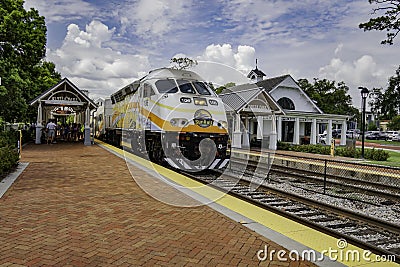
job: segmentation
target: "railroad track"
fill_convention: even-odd
[[[364,180],[363,178],[374,179],[370,177],[384,177],[388,180],[394,181],[398,184],[400,177],[400,168],[392,167],[382,167],[370,164],[356,163],[349,162],[340,160],[305,156],[294,156],[286,154],[281,154],[274,151],[255,152],[251,151],[251,152],[236,150],[234,150],[230,153],[235,157],[244,157],[249,159],[253,159],[257,158],[258,160],[267,158],[271,158],[275,163],[282,160],[281,164],[286,163],[285,165],[300,163],[305,167],[316,168],[314,169],[327,167],[333,172],[337,171],[341,172],[345,171],[354,175],[359,175],[359,179]]]
[[[197,174],[185,173],[185,175],[202,183],[227,193],[248,202],[281,215],[289,219],[310,227],[340,239],[341,237],[356,246],[370,251],[378,255],[392,255],[397,263],[400,263],[400,229],[398,225],[335,206],[323,203],[284,191],[267,186],[261,178],[257,183],[254,177],[246,177],[236,178],[237,174],[233,173],[229,174],[225,171],[223,174],[219,173],[214,175],[208,174]]]
[[[226,169],[224,173],[219,172],[199,173],[192,173],[180,172],[190,178],[260,207],[317,230],[337,238],[341,238],[358,247],[368,250],[377,255],[392,256],[395,262],[400,263],[400,229],[398,225],[335,206],[324,203],[274,188],[268,186],[263,179],[252,176],[243,176],[239,179],[235,173],[227,174]]]
[[[246,169],[246,173],[256,175],[260,173],[264,176],[266,174],[271,175],[271,174],[294,178],[294,179],[291,183],[296,184],[301,188],[322,193],[324,186],[331,192],[337,192],[333,195],[354,200],[351,196],[355,193],[377,197],[384,200],[381,202],[392,203],[393,201],[397,202],[400,198],[400,187],[395,185],[385,184],[343,176],[322,173],[304,169],[299,169],[294,167],[271,164],[270,168],[259,165],[257,161],[248,161],[238,158],[231,158],[231,164],[239,165],[238,169]],[[366,202],[371,203],[365,200],[359,200]],[[357,199],[359,199],[359,195],[357,195]],[[306,186],[301,186],[302,183]],[[270,175],[268,178],[272,179]]]

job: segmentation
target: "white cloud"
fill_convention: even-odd
[[[334,52],[335,56],[337,56],[339,54],[343,47],[343,43],[340,43],[337,47]]]
[[[288,1],[284,0],[260,1],[225,0],[223,3],[223,10],[222,15],[224,20],[228,21],[229,25],[229,33],[237,35],[241,43],[250,43],[254,45],[265,42],[272,43],[278,43],[296,47],[311,40],[318,41],[325,40],[332,37],[327,33],[336,28],[340,19],[346,15],[349,8],[349,3],[333,1],[313,0],[302,0]]]
[[[332,59],[328,65],[320,68],[319,73],[319,78],[326,78],[337,82],[342,81],[350,88],[349,93],[352,97],[354,106],[357,106],[360,101],[360,93],[358,89],[359,86],[364,86],[371,89],[375,87],[384,87],[387,80],[387,75],[382,67],[377,64],[372,56],[368,55],[364,55],[353,61],[345,61],[337,57]]]
[[[88,90],[112,92],[154,67],[168,66],[170,56],[181,52],[199,61],[198,69],[206,80],[220,83],[246,81],[245,77],[250,69],[254,68],[255,58],[258,58],[258,67],[266,73],[268,78],[288,73],[297,78],[307,78],[311,81],[314,77],[327,78],[338,81],[342,80],[358,95],[358,86],[377,87],[385,87],[388,77],[393,74],[399,63],[399,42],[392,46],[380,46],[380,42],[385,36],[385,32],[364,32],[358,28],[358,24],[369,19],[372,6],[365,0],[348,1],[302,0],[289,1],[285,0],[264,1],[226,0],[211,1],[175,0],[156,0],[152,1],[138,0],[104,1],[70,0],[26,0],[25,7],[34,7],[45,17],[48,28],[48,59],[54,62],[62,75],[76,80]],[[69,25],[67,35],[63,35],[65,28],[61,25]],[[81,25],[93,21],[85,27]],[[106,27],[112,25],[117,28]]]
[[[232,48],[231,44],[225,44],[219,45],[212,44],[207,46],[203,54],[197,58],[200,60],[215,62],[224,64],[234,68],[246,74],[254,67],[255,63],[255,50],[253,47],[245,45],[239,45],[236,53]]]
[[[232,48],[230,44],[224,44],[222,45],[218,44],[216,45],[212,44],[206,47],[204,54],[200,57],[200,59],[208,61],[210,61],[227,64],[227,65],[234,66],[235,62],[234,55]]]
[[[229,82],[234,82],[239,84],[248,82],[247,75],[251,69],[255,68],[255,50],[253,47],[244,45],[239,45],[236,51],[232,48],[231,44],[225,44],[212,44],[207,46],[202,54],[202,55],[195,57],[199,64],[199,65],[192,69],[197,72],[207,81],[213,82],[216,86],[223,85]]]
[[[96,13],[96,8],[87,2],[82,0],[56,0],[51,1],[35,0],[25,0],[25,9],[34,8],[39,11],[40,15],[45,16],[47,23],[58,22],[73,21],[71,20],[80,19],[94,14],[92,13]]]
[[[144,39],[148,39],[160,37],[171,31],[183,27],[187,22],[184,15],[189,13],[190,9],[191,1],[183,0],[154,0],[150,1],[146,0],[140,0],[134,3],[127,2],[118,14],[120,18],[121,28],[121,33],[125,33],[131,28],[134,34]]]
[[[379,69],[377,65],[372,56],[368,55],[364,55],[359,58],[353,62],[343,61],[339,58],[333,58],[328,65],[320,68],[319,72],[320,76],[330,79],[338,81],[345,81],[350,83],[354,85],[370,85],[383,78],[382,75],[384,74],[383,70]]]
[[[235,67],[239,70],[245,73],[248,73],[253,67],[254,69],[255,59],[255,50],[253,47],[245,45],[239,45],[238,47],[238,51],[234,56],[236,63]]]
[[[98,21],[92,21],[83,32],[76,24],[70,24],[62,46],[54,50],[48,50],[47,54],[50,61],[54,62],[63,76],[70,78],[73,82],[77,82],[77,86],[82,89],[86,89],[98,96],[106,96],[117,90],[128,83],[141,76],[149,70],[149,64],[147,56],[139,55],[125,54],[106,46],[107,42],[111,40],[114,33],[114,29],[110,29],[104,24]]]

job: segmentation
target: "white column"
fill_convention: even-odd
[[[298,144],[296,145],[300,144],[300,118],[296,117],[295,120],[294,131],[293,144]]]
[[[85,127],[89,127],[90,125],[90,110],[88,106],[85,113]]]
[[[269,149],[274,150],[278,149],[277,148],[277,128],[276,124],[277,122],[275,114],[273,112],[272,117],[271,128],[269,144]]]
[[[346,138],[347,126],[347,122],[345,119],[343,122],[342,120],[342,125],[341,136],[340,145],[344,146],[345,144],[346,146],[346,140],[347,136]]]
[[[245,119],[245,124],[243,136],[243,143],[242,147],[247,148],[251,147],[250,146],[250,126],[249,119],[247,116]]]
[[[261,140],[263,139],[263,135],[264,121],[264,117],[262,116],[257,116],[257,122],[258,126],[257,133],[257,139]]]
[[[317,127],[317,119],[313,118],[315,119],[312,119],[311,132],[310,140],[310,144],[316,144],[317,142],[317,136],[318,132]]]
[[[90,132],[90,110],[89,106],[88,106],[85,113],[85,119],[84,136],[84,145],[91,145]]]
[[[326,140],[326,144],[329,145],[331,144],[332,138],[332,120],[330,119],[329,118],[328,123],[327,136]]]
[[[234,129],[232,141],[232,147],[239,148],[241,148],[241,138],[242,134],[240,130],[240,126],[241,122],[240,118],[240,114],[236,114],[235,118],[234,119]]]
[[[277,123],[277,140],[280,141],[282,140],[282,117],[280,116],[278,116]]]
[[[39,102],[37,114],[37,118],[35,138],[35,144],[41,144],[42,129],[43,127],[42,123],[43,117],[42,105],[40,99]]]

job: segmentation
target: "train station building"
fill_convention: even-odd
[[[332,134],[332,129],[341,129],[342,132],[340,141],[340,145],[346,145],[346,135],[348,116],[344,115],[328,114],[323,113],[301,88],[290,74],[272,78],[264,79],[265,74],[256,67],[248,75],[250,83],[227,88],[220,95],[226,106],[230,128],[232,135],[232,147],[241,148],[246,148],[253,145],[271,149],[276,149],[276,142],[279,141],[295,144],[314,144],[321,143],[330,144],[333,139]],[[324,140],[320,140],[319,134],[321,134],[326,130],[326,136]]]
[[[63,124],[67,116],[74,116],[74,123],[84,125],[84,145],[91,145],[91,133],[90,120],[93,112],[98,106],[88,97],[88,92],[81,90],[68,79],[64,78],[59,83],[52,87],[30,102],[30,105],[37,107],[37,114],[35,144],[41,144],[42,135],[48,121],[53,120],[62,121]]]

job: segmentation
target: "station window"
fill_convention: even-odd
[[[292,100],[286,97],[284,97],[280,98],[277,102],[281,107],[282,109],[291,110],[295,110],[295,106]]]
[[[160,94],[161,93],[174,93],[178,92],[178,89],[176,84],[174,80],[170,79],[165,79],[163,80],[157,80],[155,84]]]

